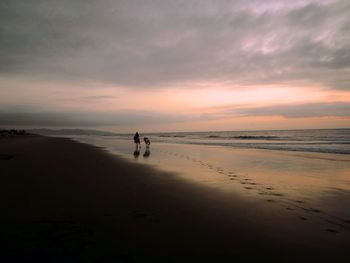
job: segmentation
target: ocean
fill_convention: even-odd
[[[147,136],[153,142],[184,144],[208,145],[229,147],[242,148],[264,149],[271,150],[290,151],[313,152],[327,153],[346,154],[350,154],[350,129],[311,129],[306,130],[282,130],[260,131],[236,131],[202,132],[183,132],[161,133],[143,133],[139,131],[141,138]],[[133,134],[121,134],[117,136],[111,136],[124,140],[132,140]]]

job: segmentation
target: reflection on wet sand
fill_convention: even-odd
[[[223,192],[239,194],[244,198],[255,200],[263,205],[273,205],[278,209],[282,209],[294,215],[296,219],[304,221],[318,221],[327,232],[334,233],[350,230],[350,203],[350,157],[345,155],[312,153],[305,153],[299,154],[292,152],[227,148],[223,147],[158,143],[153,145],[152,156],[148,163],[154,164],[160,169],[177,172],[184,179],[211,187]],[[125,153],[125,149],[130,149],[130,145],[122,141],[116,143],[117,147],[111,147],[110,143],[98,141],[104,146],[117,153]],[[146,148],[144,156],[149,156]]]
[[[140,151],[139,150],[135,150],[133,153],[134,157],[136,158],[140,155]]]
[[[151,153],[150,150],[150,146],[148,145],[146,145],[146,147],[145,151],[143,155],[143,157],[149,157]]]
[[[151,147],[147,145],[145,150],[143,154],[143,157],[147,158],[149,157],[151,153],[150,148]],[[140,149],[136,149],[133,153],[134,158],[138,158],[140,154]]]

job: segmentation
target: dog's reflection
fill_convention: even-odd
[[[143,155],[143,157],[149,157],[151,153],[150,150],[150,146],[148,145],[146,145],[146,149]]]

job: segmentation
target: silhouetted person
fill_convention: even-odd
[[[141,149],[140,140],[139,134],[137,131],[134,136],[134,141],[136,146],[136,150],[134,151],[139,151],[140,147]]]

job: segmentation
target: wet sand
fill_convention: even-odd
[[[89,136],[87,137],[79,137],[79,141],[103,147],[112,153],[137,163],[146,163],[164,171],[177,172],[178,176],[185,180],[226,193],[232,193],[249,202],[256,202],[263,206],[266,201],[282,208],[292,211],[300,218],[308,218],[319,222],[313,223],[328,229],[339,232],[349,227],[345,224],[350,218],[350,194],[350,155],[308,152],[298,152],[239,148],[203,145],[165,143],[155,142],[149,150],[146,157],[141,154],[147,150],[143,146],[140,154],[136,159],[132,153],[132,145],[129,140],[124,140],[113,137]]]
[[[313,259],[345,260],[349,260],[348,249],[350,242],[350,220],[346,217],[329,217],[322,207],[313,207],[304,200],[290,199],[271,189],[258,179],[231,172],[223,167],[218,167],[193,156],[167,157],[170,162],[186,167],[179,159],[189,161],[187,157],[200,164],[200,170],[190,164],[186,165],[193,177],[200,176],[204,168],[223,175],[226,181],[235,182],[237,191],[220,191],[215,187],[184,178],[180,171],[172,172],[154,168],[148,165],[112,155],[102,148],[76,142],[69,139],[32,136],[33,137],[0,138],[0,166],[1,170],[0,201],[2,212],[0,230],[0,262],[184,262],[188,261],[245,262],[249,260],[290,261],[304,261]],[[169,155],[169,150],[160,149],[163,156]],[[254,190],[260,198],[248,193]]]

